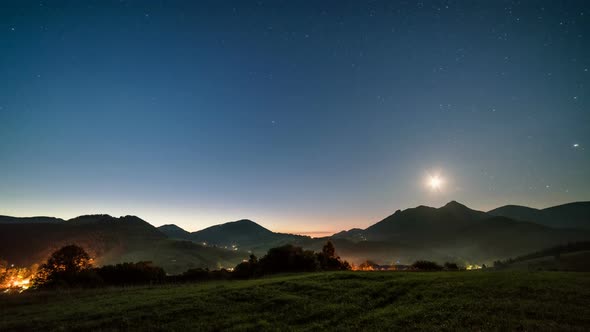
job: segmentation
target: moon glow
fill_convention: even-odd
[[[438,175],[432,175],[428,177],[427,181],[427,185],[430,189],[432,191],[439,191],[441,190],[444,183],[444,180]]]

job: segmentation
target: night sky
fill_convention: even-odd
[[[19,216],[46,215],[68,218],[87,213],[134,214],[156,225],[175,223],[190,231],[246,217],[276,231],[320,233],[367,226],[400,209],[421,205],[440,206],[453,199],[483,211],[508,203],[542,207],[590,198],[590,1],[332,1],[48,1],[13,1],[0,1],[0,214]],[[441,177],[441,187],[435,191],[424,183],[429,175]]]

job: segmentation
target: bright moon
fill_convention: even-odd
[[[429,176],[428,181],[427,183],[431,190],[436,191],[440,190],[442,186],[443,182],[443,180],[440,176],[436,175],[434,176]]]

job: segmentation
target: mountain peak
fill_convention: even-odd
[[[199,242],[206,242],[212,244],[225,245],[236,244],[243,245],[247,243],[260,243],[276,237],[276,234],[253,221],[246,219],[241,219],[241,220],[229,222],[222,224],[209,227],[191,234],[191,240]]]
[[[161,229],[181,230],[185,231],[182,228],[174,224],[165,224],[158,227],[156,228]]]
[[[540,209],[516,205],[506,205],[487,212],[491,215],[508,217],[517,220],[533,222],[551,227],[560,228],[571,228],[590,229],[590,202],[574,202],[556,206]]]
[[[251,220],[247,219],[241,219],[233,222],[234,223],[250,224],[254,224],[258,225],[257,223]]]
[[[449,208],[458,209],[456,208],[465,209],[469,209],[468,207],[454,200],[452,200],[442,207],[443,208]]]
[[[273,233],[267,229],[255,222],[251,220],[247,219],[242,219],[235,221],[227,222],[223,224],[215,225],[204,229],[200,231],[194,232],[194,234],[199,233],[205,231],[217,230],[224,231],[231,230],[239,232],[250,232],[252,231]]]
[[[59,218],[42,216],[26,217],[16,217],[6,216],[0,215],[0,224],[7,224],[30,223],[61,223],[65,221]]]
[[[96,222],[106,220],[111,220],[114,218],[113,217],[107,214],[90,214],[86,215],[83,215],[67,220],[67,222],[72,223],[83,223]]]
[[[174,238],[186,240],[190,240],[190,232],[189,232],[178,226],[174,224],[166,224],[161,226],[157,227],[159,231],[171,238]]]

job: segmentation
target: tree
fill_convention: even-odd
[[[33,281],[34,287],[44,287],[75,284],[81,282],[84,278],[80,278],[81,273],[86,277],[93,278],[81,272],[89,271],[92,266],[90,257],[84,249],[76,245],[67,245],[56,251],[52,254],[45,264],[41,266],[39,271]]]
[[[269,249],[268,253],[258,261],[261,274],[268,274],[288,272],[306,272],[317,271],[319,268],[319,263],[315,254],[313,251],[306,250],[304,251],[301,247],[297,247],[289,244],[283,246]]]
[[[122,285],[145,284],[161,283],[165,281],[166,275],[164,270],[160,267],[154,265],[148,261],[141,261],[136,263],[125,263],[113,265],[108,265],[95,269],[94,270],[106,284],[113,285]]]
[[[258,263],[258,259],[254,254],[250,254],[248,262],[249,264],[254,265]]]
[[[325,270],[351,270],[350,266],[346,261],[342,261],[336,254],[333,244],[329,240],[320,252],[316,253],[310,250],[304,250],[300,247],[289,244],[279,247],[269,249],[268,253],[259,260],[254,255],[250,255],[249,260],[244,261],[236,266],[233,271],[232,276],[239,279],[256,277],[269,274],[289,272],[309,272]]]
[[[255,277],[258,272],[259,268],[258,259],[254,254],[250,254],[248,261],[244,261],[236,266],[233,270],[232,277],[239,279],[245,279]]]
[[[336,255],[335,247],[331,241],[327,241],[327,243],[323,247],[321,252],[317,254],[317,258],[320,264],[320,268],[323,270],[333,270],[331,271],[340,270],[349,270],[350,266],[347,261],[342,261],[339,256]]]
[[[335,248],[333,244],[329,239],[326,244],[323,246],[322,251],[326,258],[334,258],[336,257]]]

